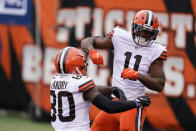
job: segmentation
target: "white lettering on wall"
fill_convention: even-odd
[[[123,24],[124,21],[123,12],[122,10],[113,10],[109,11],[106,15],[105,20],[105,33],[107,33],[111,31],[111,29],[115,27],[117,23],[118,24]]]
[[[132,22],[135,14],[135,11],[127,11],[126,16],[126,26],[128,30],[130,30],[132,26]]]
[[[59,49],[53,48],[47,47],[49,48],[45,48],[44,60],[44,64],[43,69],[44,69],[43,76],[43,80],[44,84],[50,84],[50,82],[55,72],[56,74],[55,62],[56,54],[58,53]]]
[[[184,71],[184,62],[183,58],[179,57],[169,57],[167,60],[166,62],[165,60],[164,69],[167,81],[166,82],[164,90],[164,93],[169,96],[180,96],[182,94],[184,87],[184,77],[182,72]]]
[[[175,41],[176,47],[181,48],[185,48],[186,46],[186,34],[187,30],[189,32],[193,30],[193,16],[188,14],[178,14],[172,13],[171,16],[171,29],[175,30],[176,32]]]
[[[92,36],[102,36],[103,34],[103,10],[99,8],[95,8],[93,14],[93,25]]]
[[[169,18],[168,14],[164,13],[156,13],[156,15],[159,21],[160,26],[159,31],[160,32],[157,38],[157,41],[163,45],[167,45],[168,43],[168,32],[162,30],[164,29],[168,29],[169,27]]]
[[[108,66],[109,59],[109,55],[108,51],[104,50],[98,50],[99,52],[103,57],[104,61],[104,65],[100,68],[98,70],[98,66],[93,64],[91,59],[89,57],[88,60],[88,65],[89,63],[88,69],[88,73],[87,71],[88,76],[92,77],[96,84],[97,85],[108,86],[108,79],[110,75],[110,71],[108,67],[109,65]]]
[[[195,96],[195,90],[196,92],[195,88],[196,88],[194,84],[190,84],[188,85],[187,86],[187,97],[192,98],[196,97]]]
[[[60,27],[57,28],[57,33],[56,38],[58,42],[63,42],[61,43],[69,42],[70,33],[70,29],[73,27],[75,22],[74,23],[75,19],[74,17],[75,15],[75,10],[73,9],[65,9],[58,11],[57,18],[57,23]]]
[[[90,23],[91,13],[90,15],[91,8],[87,7],[86,8],[82,7],[80,7],[76,9],[76,12],[74,18],[75,16],[75,29],[76,33],[75,35],[77,40],[80,40],[84,38],[85,36],[85,25],[89,23]]]
[[[56,37],[58,42],[69,43],[70,41],[70,29],[75,29],[75,37],[78,41],[86,37],[85,28],[86,24],[89,24],[93,19],[92,32],[91,36],[102,36],[109,32],[114,27],[119,24],[125,24],[126,29],[130,29],[131,27],[132,20],[135,14],[135,11],[129,10],[125,11],[122,9],[112,9],[104,14],[104,10],[100,8],[95,8],[91,15],[91,9],[86,7],[78,7],[80,8],[59,9],[57,16],[57,23],[59,26],[57,29],[57,35]],[[36,83],[43,79],[43,84],[49,84],[52,76],[55,69],[54,62],[55,57],[58,49],[46,47],[44,53],[44,58],[42,61],[42,52],[37,46],[33,45],[26,45],[23,50],[23,66],[22,73],[24,81],[34,82]],[[160,26],[160,33],[157,39],[157,41],[161,42],[163,45],[167,45],[169,42],[169,32],[172,28],[172,30],[176,31],[175,38],[175,44],[177,48],[186,48],[186,33],[196,29],[196,21],[195,24],[195,29],[193,29],[193,19],[192,15],[188,14],[181,14],[173,13],[171,14],[159,12],[155,12],[159,20]],[[167,61],[165,62],[164,67],[166,78],[167,79],[164,91],[165,94],[171,96],[178,96],[182,94],[185,85],[184,76],[184,62],[183,57],[169,56]],[[107,50],[98,50],[103,55],[104,61],[104,66],[98,68],[98,66],[93,64],[90,58],[88,61],[89,65],[88,70],[88,74],[94,79],[96,84],[107,86],[108,84],[108,80],[111,76],[110,77],[109,60],[109,54]],[[190,84],[193,83],[186,83],[187,87],[187,96],[191,98],[196,95],[191,92],[196,88]],[[147,90],[148,93],[157,93],[152,91]],[[196,34],[195,36],[195,47],[196,45]],[[43,68],[41,64],[40,64],[43,60]],[[43,75],[41,74],[43,69]]]
[[[37,83],[40,82],[42,70],[41,65],[42,57],[42,53],[39,47],[34,45],[25,45],[23,49],[22,55],[23,55],[22,76],[23,80],[27,82],[33,82]]]

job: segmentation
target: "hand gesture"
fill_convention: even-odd
[[[122,72],[121,74],[122,78],[127,79],[134,80],[138,79],[139,72],[134,70],[130,68],[125,68]]]
[[[101,54],[97,52],[99,51],[95,50],[91,50],[90,52],[89,50],[89,55],[91,59],[93,62],[93,64],[101,65],[99,64],[103,65],[104,61],[103,63],[103,58]]]

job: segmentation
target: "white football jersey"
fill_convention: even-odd
[[[143,95],[145,95],[145,86],[138,80],[134,80],[124,79],[120,76],[124,68],[128,68],[128,67],[138,71],[142,74],[147,75],[150,66],[153,61],[160,57],[160,58],[164,59],[168,56],[166,56],[167,51],[165,47],[159,44],[155,41],[149,46],[147,47],[142,47],[137,45],[133,40],[131,32],[130,32],[126,30],[121,27],[117,26],[117,27],[113,29],[110,33],[107,34],[110,39],[112,40],[114,48],[113,72],[112,86],[114,86],[118,87],[123,90],[128,100],[131,100]]]
[[[51,81],[50,90],[51,110],[51,121],[52,125],[55,130],[60,130],[76,128],[79,130],[82,129],[87,128],[90,130],[89,109],[90,109],[91,103],[83,100],[83,92],[94,87],[95,86],[93,81],[90,77],[84,76],[80,76],[80,77],[72,75],[73,74],[56,74]]]

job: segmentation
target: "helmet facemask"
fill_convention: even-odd
[[[84,65],[82,66],[75,66],[75,68],[77,72],[74,71],[73,73],[78,74],[81,76],[86,75],[87,71],[87,69],[88,63],[84,63]]]
[[[144,47],[151,45],[154,40],[155,40],[157,36],[159,31],[156,29],[151,29],[147,27],[142,27],[144,26],[138,25],[133,23],[132,26],[132,32],[133,38],[136,44],[137,44]]]
[[[75,67],[75,68],[77,72],[75,73],[81,75],[79,76],[86,75],[87,71],[87,67],[88,65],[87,61],[87,57],[85,53],[86,52],[81,52],[83,57],[84,62],[82,62],[82,65],[79,65]],[[80,64],[81,64],[81,63],[80,62]]]

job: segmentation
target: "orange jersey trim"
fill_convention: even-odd
[[[160,56],[159,58],[164,59],[162,60],[167,60],[167,51],[163,51]]]
[[[79,91],[82,92],[86,91],[94,87],[95,87],[95,85],[93,81],[94,80],[90,80],[85,83],[79,86]]]
[[[114,30],[113,30],[111,31],[107,34],[107,35],[109,39],[112,39],[114,32]]]

